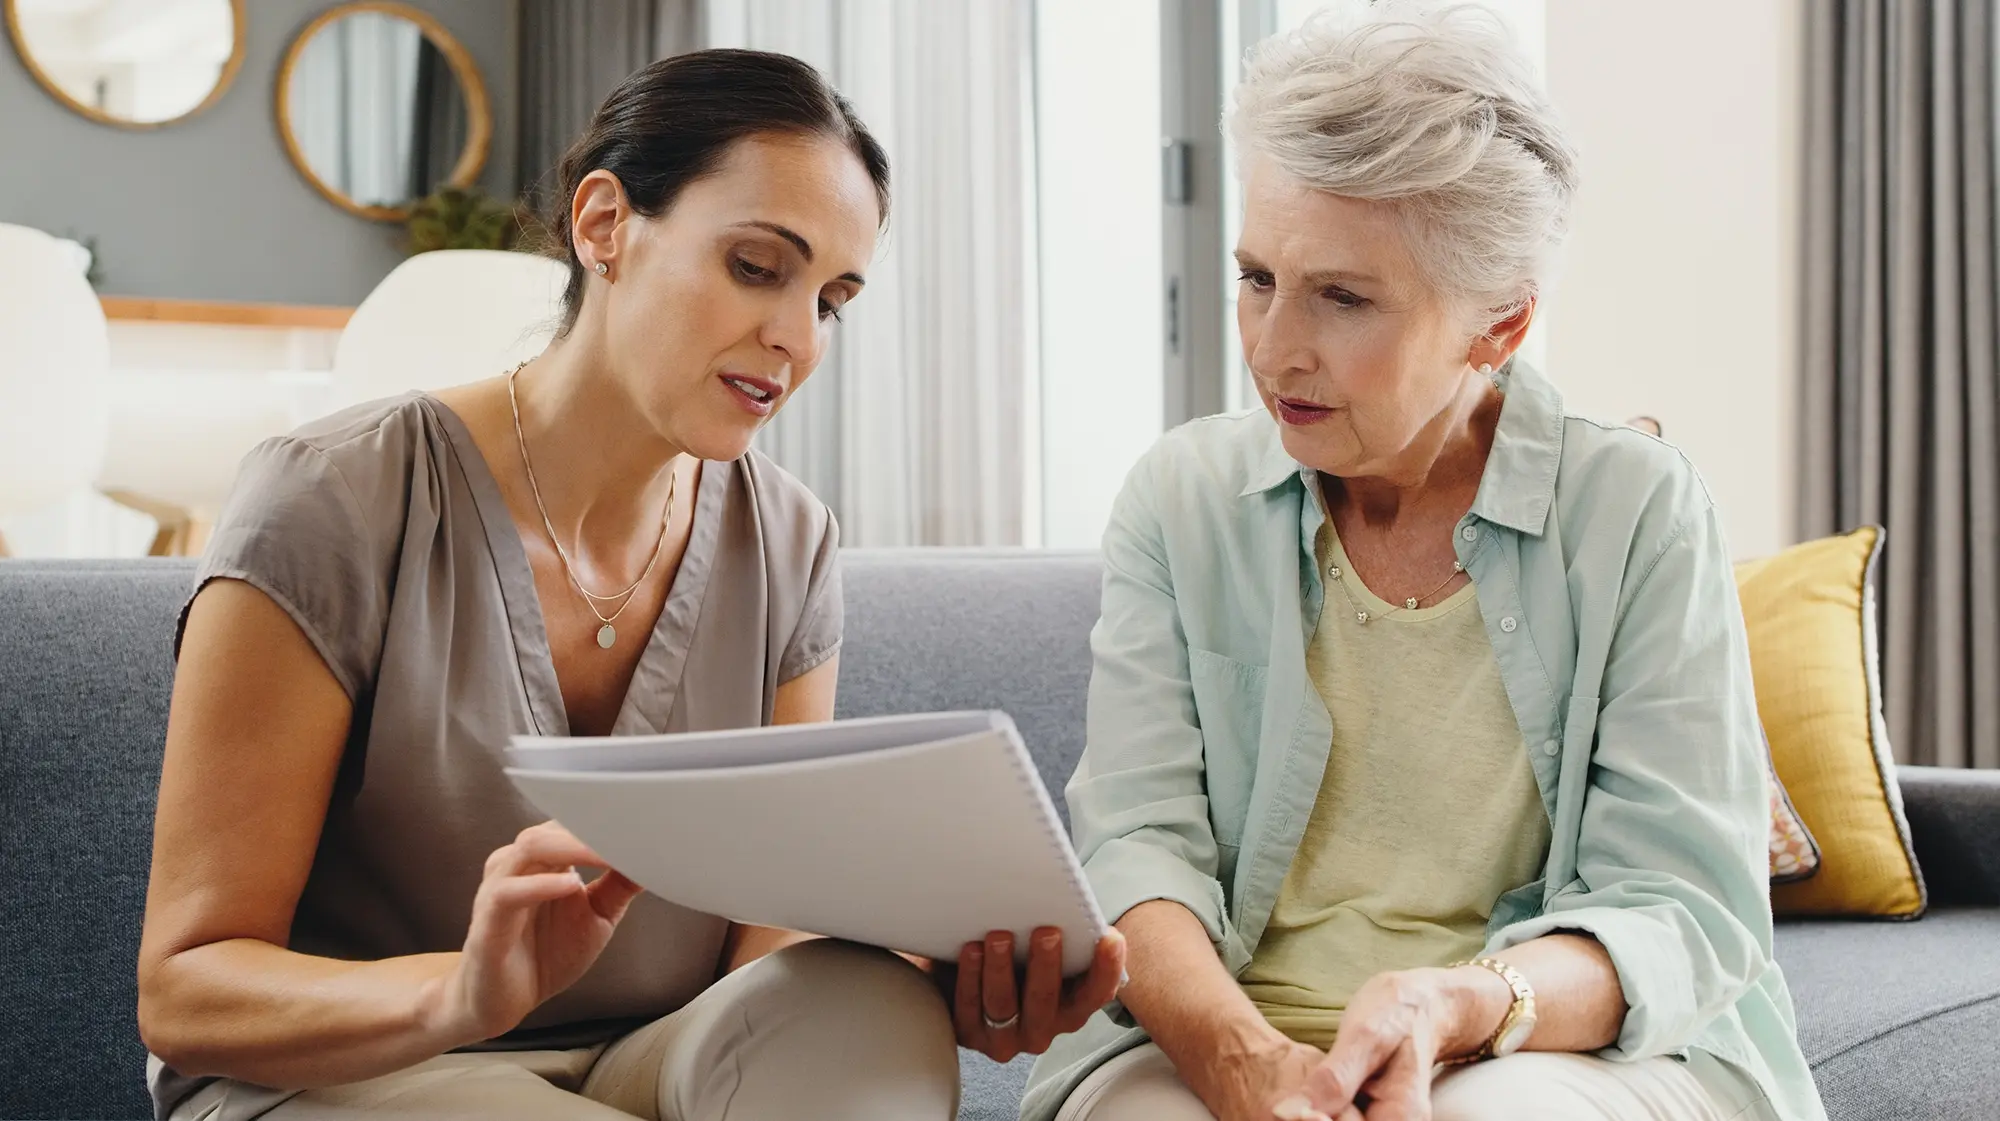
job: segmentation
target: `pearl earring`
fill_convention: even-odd
[[[1489,363],[1482,363],[1478,369],[1479,373],[1484,376],[1491,377],[1493,373],[1493,366]]]
[[[595,272],[600,276],[608,276],[611,267],[605,261],[598,261],[595,266]]]

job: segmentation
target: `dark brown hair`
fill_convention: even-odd
[[[572,201],[584,178],[597,169],[607,170],[619,179],[634,210],[650,219],[666,212],[690,183],[717,171],[735,143],[758,134],[825,135],[847,145],[864,165],[875,186],[884,223],[889,209],[889,168],[886,153],[846,102],[811,65],[787,55],[735,49],[710,49],[662,59],[632,74],[611,93],[557,167],[558,189],[548,201],[554,249],[571,274],[563,301],[562,334],[568,334],[579,313],[587,274],[575,253],[570,217]]]

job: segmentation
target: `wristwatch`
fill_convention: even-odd
[[[1471,965],[1488,969],[1500,976],[1512,990],[1514,1001],[1491,1037],[1477,1050],[1471,1054],[1441,1061],[1443,1065],[1456,1065],[1504,1057],[1519,1051],[1528,1041],[1537,1023],[1536,997],[1534,991],[1522,974],[1508,963],[1491,957],[1483,957],[1453,964],[1452,968]]]

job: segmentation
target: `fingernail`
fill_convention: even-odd
[[[1279,1102],[1273,1109],[1274,1116],[1281,1121],[1311,1121],[1313,1117],[1321,1116],[1312,1106],[1309,1100],[1301,1096],[1295,1096]]]

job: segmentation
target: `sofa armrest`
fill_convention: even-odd
[[[2000,905],[2000,772],[1912,766],[1898,767],[1898,779],[1919,864],[1934,905]]]

